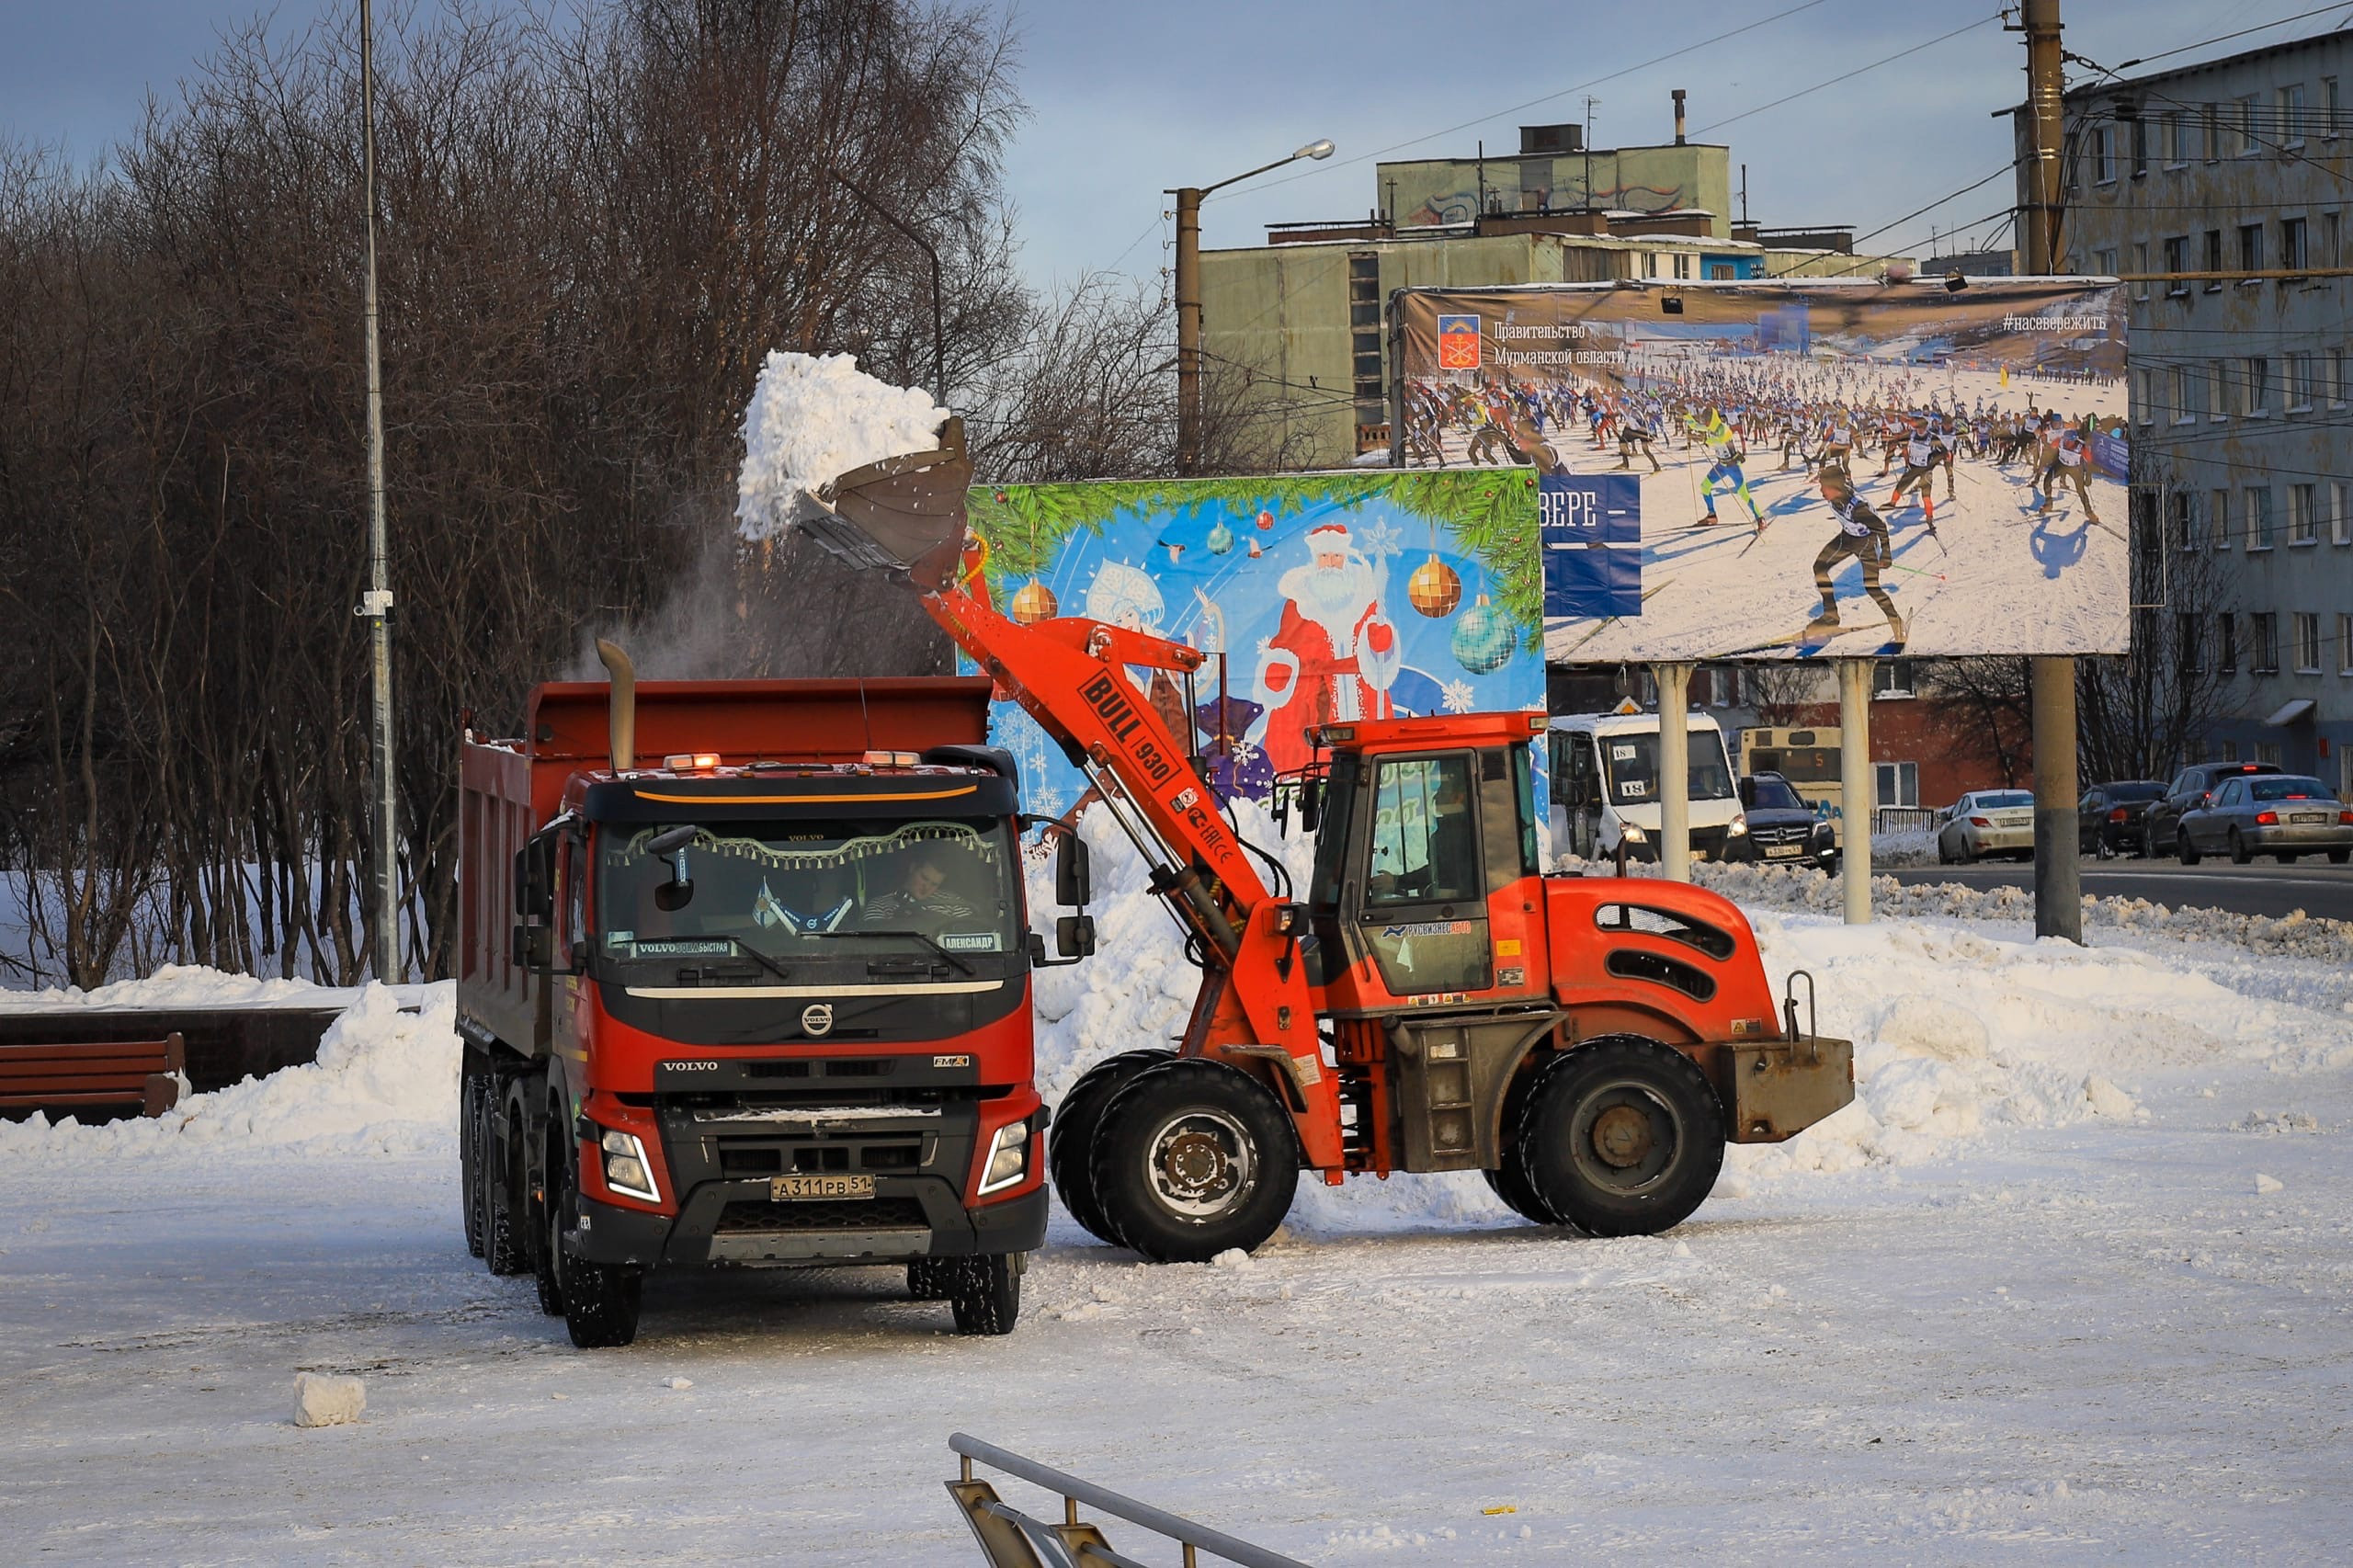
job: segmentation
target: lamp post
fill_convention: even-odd
[[[1176,188],[1176,243],[1175,286],[1177,318],[1178,428],[1178,472],[1183,475],[1194,474],[1199,463],[1201,431],[1200,386],[1201,306],[1199,290],[1199,212],[1205,195],[1302,159],[1324,160],[1334,154],[1335,142],[1325,138],[1302,147],[1287,156],[1207,187]]]
[[[947,386],[945,379],[943,277],[941,263],[935,245],[838,168],[832,170],[835,179],[849,190],[858,200],[921,250],[928,259],[931,275],[931,310],[933,320],[933,393],[936,405],[947,407]]]
[[[372,696],[370,762],[372,776],[373,875],[371,892],[376,919],[374,965],[377,980],[389,986],[404,979],[399,925],[395,759],[389,620],[392,599],[389,581],[374,210],[372,20],[369,0],[361,0],[359,19],[361,35],[362,186],[364,218],[363,315],[366,383],[366,482],[368,499],[369,585],[357,612],[369,622]]]

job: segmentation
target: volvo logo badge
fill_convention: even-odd
[[[829,1034],[834,1025],[834,1007],[828,1004],[813,1004],[804,1009],[801,1016],[801,1025],[805,1034],[813,1038],[820,1038]]]

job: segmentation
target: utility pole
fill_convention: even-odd
[[[2076,809],[2079,791],[2075,669],[2073,658],[2038,657],[2031,661],[2031,716],[2035,809],[2036,935],[2082,942],[2081,887]],[[2023,0],[2020,28],[2026,36],[2032,142],[2026,174],[2027,269],[2035,276],[2053,276],[2063,269],[2063,73],[2059,0]]]
[[[369,586],[358,611],[369,623],[372,704],[370,762],[373,784],[373,903],[376,918],[374,966],[379,982],[395,984],[406,976],[401,954],[399,880],[396,860],[397,801],[389,618],[393,597],[389,584],[374,208],[372,20],[370,0],[360,0],[364,244],[363,303],[366,386],[366,468],[369,510]]]
[[[1593,112],[1598,101],[1588,94],[1584,100],[1586,111],[1583,138],[1584,147],[1584,209],[1588,212],[1597,210],[1593,188]]]

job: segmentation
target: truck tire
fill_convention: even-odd
[[[1536,1194],[1560,1220],[1592,1236],[1621,1236],[1663,1233],[1689,1216],[1709,1195],[1721,1170],[1725,1139],[1724,1114],[1711,1084],[1688,1057],[1657,1040],[1622,1036],[1581,1046],[1549,1068],[1534,1090],[1518,1138],[1520,1162]]]
[[[602,1264],[580,1258],[564,1246],[563,1237],[569,1218],[577,1212],[577,1177],[567,1154],[551,1148],[540,1244],[546,1259],[541,1277],[551,1283],[573,1345],[583,1349],[619,1347],[634,1342],[640,1320],[642,1271],[633,1267]]]
[[[566,1123],[561,1114],[551,1114],[548,1131],[548,1144],[542,1164],[543,1178],[535,1198],[527,1183],[527,1205],[532,1216],[536,1245],[534,1249],[534,1277],[540,1310],[548,1316],[562,1316],[565,1310],[560,1271],[560,1242],[563,1210],[560,1183],[576,1187],[569,1173],[570,1156],[562,1141]]]
[[[485,1244],[480,1183],[481,1165],[480,1102],[487,1067],[474,1050],[463,1051],[459,1113],[460,1181],[463,1234],[471,1256],[483,1257]]]
[[[1151,1064],[1122,1086],[1105,1107],[1092,1144],[1091,1171],[1095,1199],[1124,1244],[1154,1262],[1204,1262],[1229,1249],[1254,1250],[1279,1227],[1296,1193],[1301,1157],[1290,1116],[1262,1083],[1234,1067],[1198,1058]]]
[[[493,1275],[514,1276],[529,1271],[532,1266],[528,1196],[524,1189],[527,1164],[523,1119],[518,1111],[508,1119],[506,1136],[489,1142],[484,1151],[484,1183],[489,1194],[484,1260]]]
[[[1176,1053],[1164,1048],[1145,1048],[1115,1054],[1087,1069],[1064,1096],[1051,1117],[1047,1142],[1047,1165],[1050,1180],[1063,1207],[1087,1233],[1115,1246],[1125,1244],[1111,1230],[1096,1199],[1091,1172],[1092,1146],[1102,1111],[1114,1094],[1145,1068],[1173,1060]]]
[[[1012,1333],[1019,1315],[1021,1276],[1026,1269],[1026,1253],[979,1256],[946,1261],[957,1264],[952,1308],[957,1332],[966,1335],[1001,1335]]]
[[[911,1260],[907,1267],[909,1290],[913,1299],[919,1301],[953,1301],[961,1276],[961,1258],[926,1257]]]

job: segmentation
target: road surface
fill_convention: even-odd
[[[2310,857],[2289,866],[2267,860],[2243,867],[2210,860],[2193,869],[2165,860],[2128,859],[2082,862],[2082,883],[2085,893],[2106,897],[2133,897],[2175,907],[2212,907],[2241,914],[2277,917],[2301,910],[2312,916],[2353,921],[2353,867],[2337,867]],[[1981,890],[2006,885],[2031,891],[2033,868],[2029,862],[2000,862],[1966,866],[1891,868],[1886,873],[1907,885],[1956,883]]]

